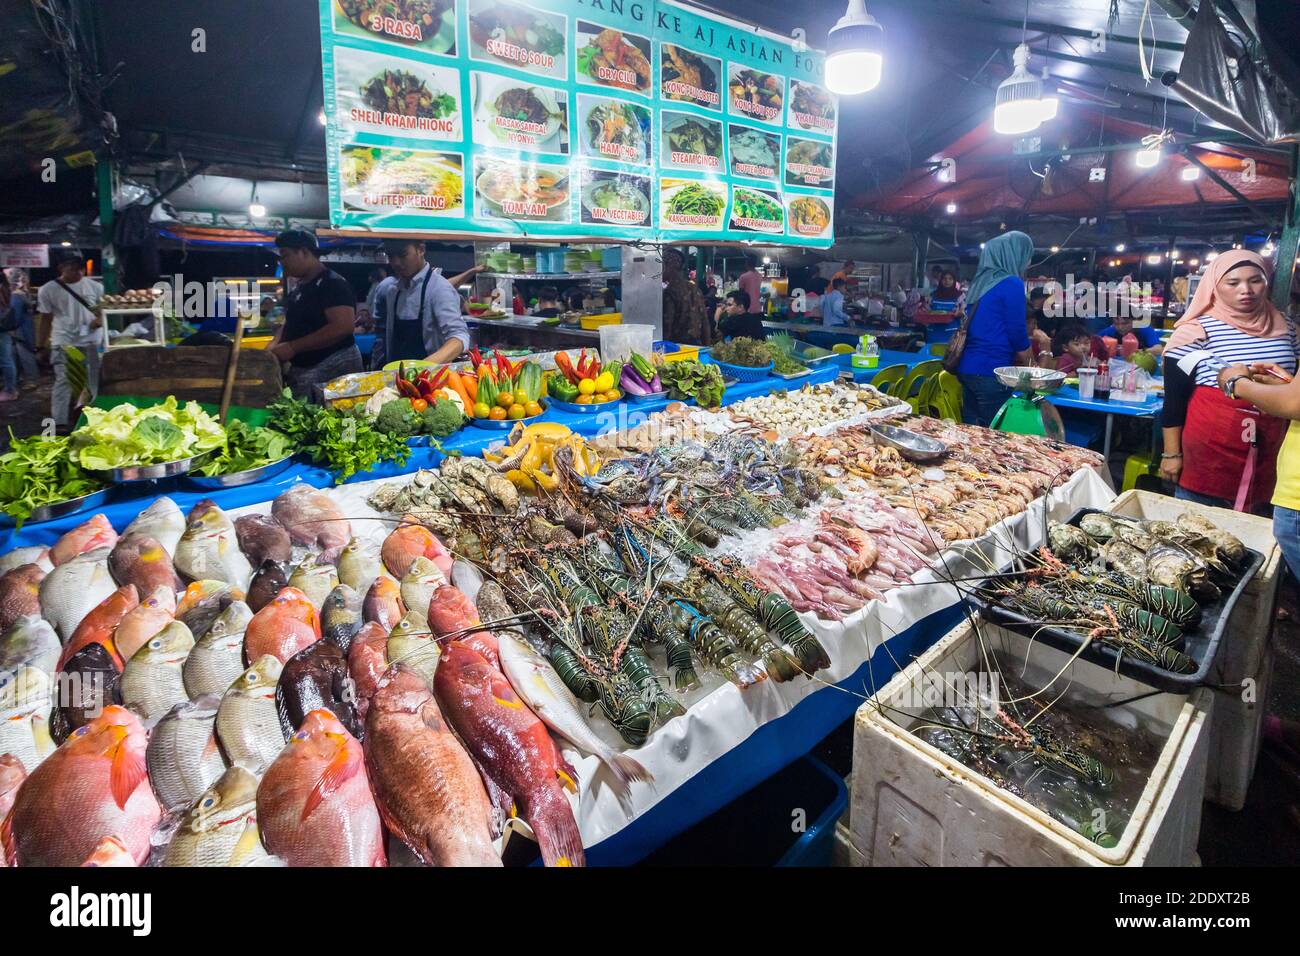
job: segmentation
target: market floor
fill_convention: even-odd
[[[52,380],[48,375],[42,378],[37,388],[29,391],[21,390],[17,401],[0,404],[0,450],[7,450],[10,442],[10,429],[16,437],[26,437],[40,432],[44,422],[50,415]]]

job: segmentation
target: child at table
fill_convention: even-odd
[[[1053,344],[1055,355],[1055,368],[1068,376],[1072,375],[1091,358],[1099,360],[1107,359],[1107,354],[1104,344],[1095,336],[1091,335],[1084,326],[1076,324],[1063,327],[1056,334]]]

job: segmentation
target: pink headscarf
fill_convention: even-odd
[[[1168,350],[1208,337],[1198,319],[1207,315],[1224,322],[1251,336],[1263,338],[1277,337],[1284,334],[1287,327],[1285,318],[1266,295],[1252,313],[1240,312],[1217,300],[1215,292],[1219,282],[1229,271],[1243,264],[1256,266],[1267,279],[1271,278],[1269,265],[1259,254],[1246,250],[1233,250],[1219,255],[1209,266],[1182,318],[1177,323],[1167,345]]]

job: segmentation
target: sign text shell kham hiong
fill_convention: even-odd
[[[320,0],[331,220],[335,228],[491,238],[743,241],[822,247],[832,244],[838,102],[823,86],[824,56],[791,40],[670,0]]]

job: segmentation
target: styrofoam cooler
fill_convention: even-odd
[[[1182,511],[1196,512],[1265,556],[1263,566],[1244,590],[1228,622],[1220,649],[1209,678],[1220,689],[1212,725],[1206,799],[1233,811],[1243,808],[1256,763],[1274,658],[1273,625],[1283,559],[1269,519],[1181,500],[1150,492],[1131,490],[1119,496],[1109,509],[1116,514],[1145,519],[1173,521]]]
[[[864,865],[1045,866],[1186,866],[1195,863],[1208,751],[1208,719],[1215,697],[1203,687],[1188,695],[1157,692],[1144,684],[1082,660],[1070,662],[1067,654],[985,622],[978,627],[986,648],[1017,664],[1016,675],[1035,688],[1066,668],[1050,689],[1050,700],[1067,687],[1064,699],[1109,705],[1108,715],[1126,725],[1139,724],[1164,741],[1155,765],[1116,846],[1108,850],[918,738],[910,731],[926,708],[912,705],[927,675],[980,671],[983,654],[970,622],[964,622],[896,676],[873,700],[861,706],[856,717],[849,829],[853,852],[840,856]]]

